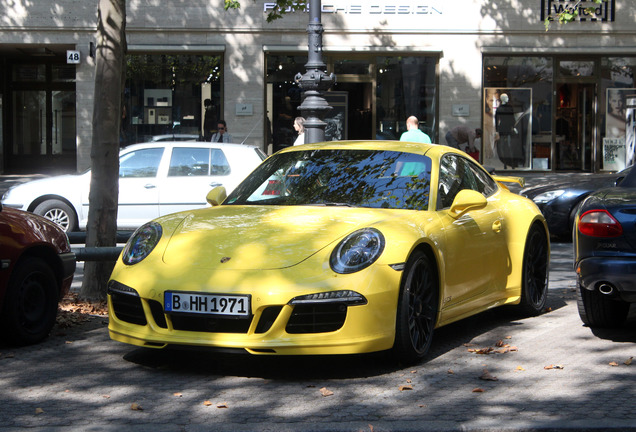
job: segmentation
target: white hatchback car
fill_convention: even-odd
[[[159,216],[179,211],[207,206],[206,195],[212,188],[223,185],[229,193],[257,166],[267,157],[261,149],[251,145],[202,142],[154,142],[128,146],[120,152],[118,226],[122,230],[135,229],[144,223]],[[2,205],[32,212],[50,219],[59,224],[67,232],[86,229],[88,215],[91,174],[90,170],[80,175],[64,175],[31,181],[11,188],[2,197]]]

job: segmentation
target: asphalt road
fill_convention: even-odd
[[[505,309],[496,309],[437,330],[429,358],[415,366],[396,365],[382,355],[322,357],[257,357],[221,355],[198,351],[160,351],[137,348],[108,340],[105,317],[93,317],[81,325],[55,329],[50,338],[40,345],[22,348],[0,347],[0,431],[149,431],[221,431],[496,431],[609,430],[636,431],[636,363],[627,365],[636,354],[636,314],[633,309],[628,324],[617,330],[594,331],[582,325],[577,314],[571,244],[553,244],[550,283],[549,310],[537,317],[525,318]],[[492,351],[488,354],[477,354],[475,350]],[[80,270],[75,287],[82,281]]]

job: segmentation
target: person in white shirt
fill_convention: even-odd
[[[296,117],[293,126],[296,131],[298,135],[293,145],[295,146],[297,145],[301,145],[305,143],[305,135],[304,137],[305,130],[304,125],[305,119],[302,117]]]
[[[217,127],[217,132],[212,135],[211,142],[232,143],[233,141],[232,135],[227,132],[227,123],[223,120],[219,120]]]

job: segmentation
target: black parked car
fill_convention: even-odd
[[[576,216],[574,243],[575,268],[578,280],[578,307],[580,316],[583,322],[592,327],[613,327],[622,325],[627,317],[631,303],[636,303],[636,170],[632,170],[617,187],[605,188],[594,193],[584,200]]]
[[[556,183],[523,189],[520,194],[534,201],[542,212],[547,221],[551,236],[555,237],[561,240],[570,240],[573,234],[574,218],[578,208],[583,201],[589,194],[602,188],[614,186],[630,173],[631,167],[617,173],[590,176],[589,179],[582,180],[578,177]]]

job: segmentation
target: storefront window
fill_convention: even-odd
[[[406,130],[406,118],[413,115],[418,118],[421,130],[427,134],[433,142],[439,142],[436,132],[436,110],[437,102],[436,57],[416,57],[389,56],[376,58],[377,77],[376,96],[376,138],[381,139],[399,139],[401,134]]]
[[[603,137],[602,158],[601,169],[606,170],[619,170],[634,164],[634,149],[636,141],[636,83],[633,76],[636,71],[636,57],[611,57],[602,59],[601,66],[601,107],[603,122],[601,133]]]
[[[218,55],[189,55],[144,54],[140,55],[129,55],[127,59],[126,82],[120,139],[122,145],[158,139],[163,135],[176,139],[208,139],[216,131],[217,121],[222,119],[221,85],[222,81],[222,57]]]
[[[524,169],[547,170],[551,169],[552,122],[552,82],[553,72],[552,59],[547,57],[493,57],[484,58],[484,100],[482,150],[482,164],[502,169]]]
[[[405,124],[406,118],[412,114],[419,118],[421,129],[436,141],[437,102],[436,57],[362,56],[352,59],[334,55],[325,57],[326,64],[332,64],[338,81],[324,96],[332,107],[325,119],[326,123],[325,140],[366,139],[386,139],[397,140],[406,129]],[[306,56],[292,55],[268,55],[266,59],[267,67],[267,83],[268,141],[274,151],[293,144],[296,134],[293,128],[293,119],[301,114],[298,108],[302,102],[302,91],[294,81],[294,75],[305,72]]]

